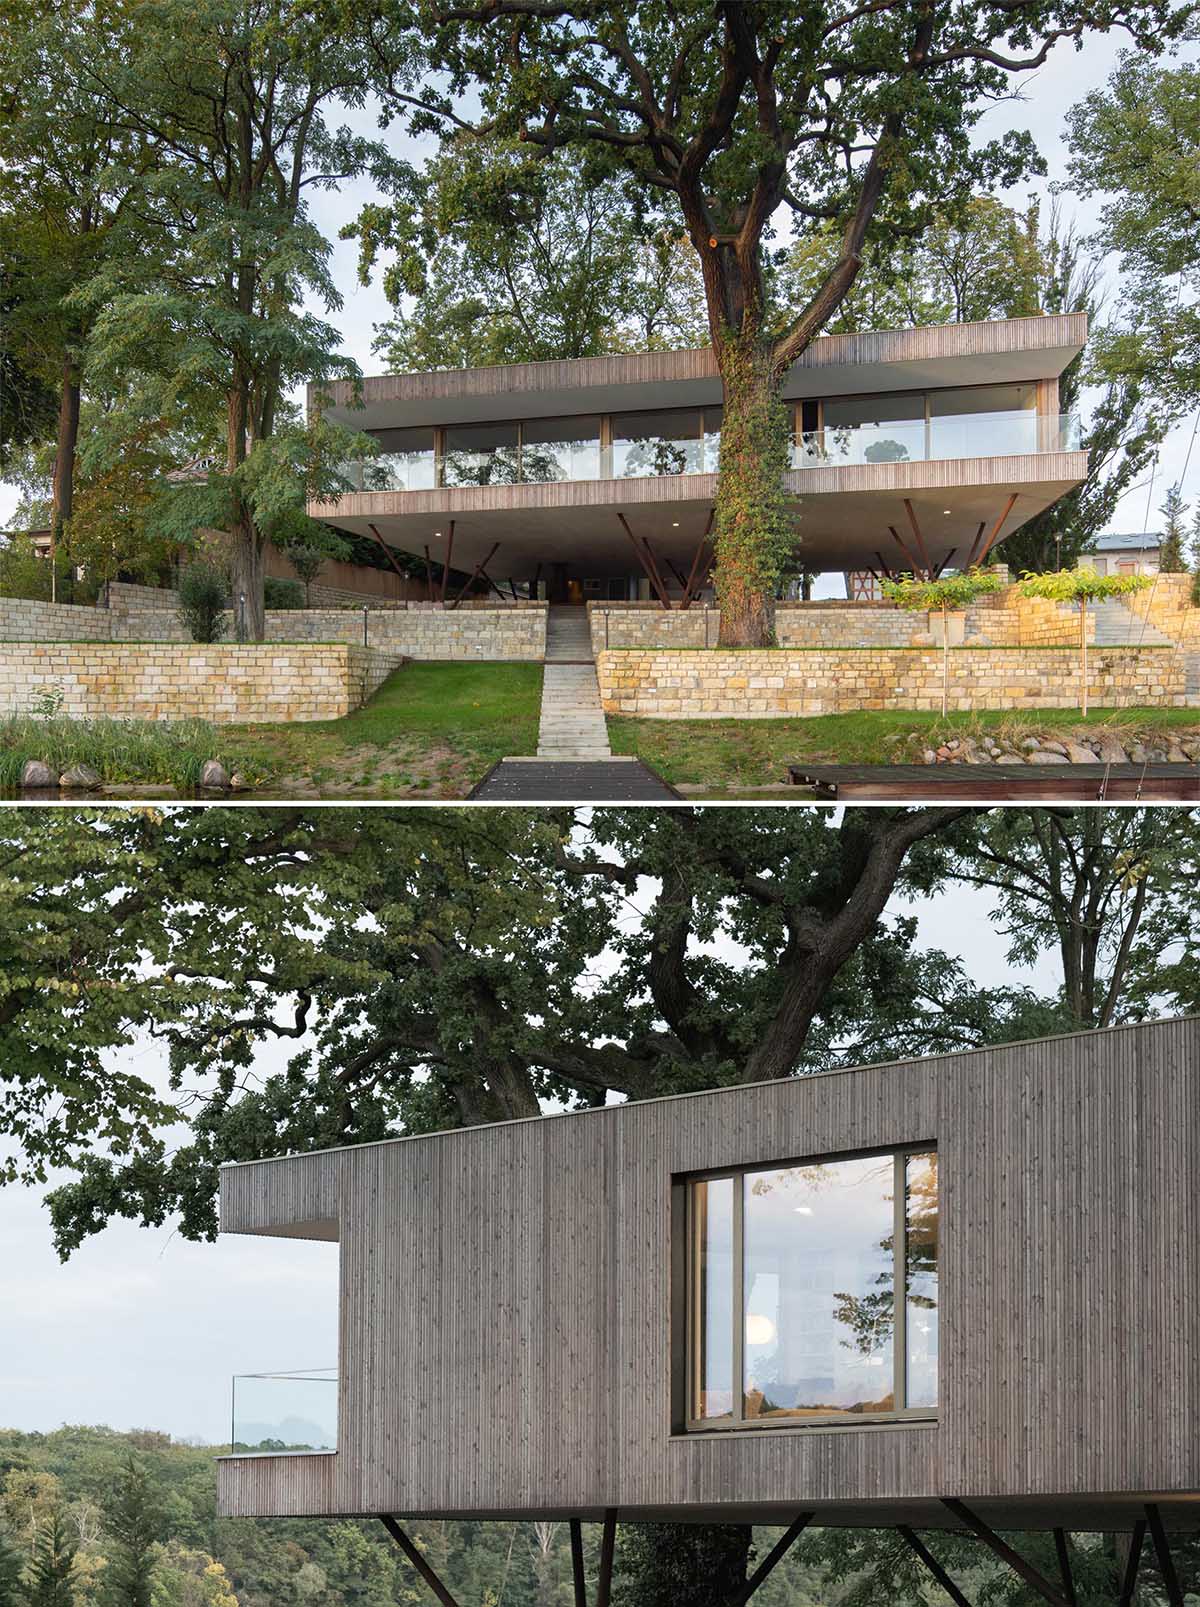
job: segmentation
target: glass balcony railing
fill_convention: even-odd
[[[1081,432],[1078,415],[1039,415],[1028,411],[977,413],[840,427],[836,426],[805,434],[793,447],[792,467],[799,468],[940,460],[1074,450],[1080,446]]]
[[[231,1447],[235,1453],[270,1453],[336,1450],[337,1440],[337,1414],[338,1396],[336,1368],[320,1368],[286,1372],[239,1375],[233,1379]]]
[[[354,491],[413,491],[448,487],[529,484],[596,479],[625,479],[715,473],[719,464],[720,432],[706,432],[702,437],[618,439],[602,447],[595,441],[560,442],[443,453],[389,453],[341,464],[340,470]],[[1029,409],[1009,412],[979,412],[842,426],[834,425],[803,435],[791,445],[791,466],[795,469],[1053,452],[1078,449],[1082,437],[1078,415],[1038,415]]]

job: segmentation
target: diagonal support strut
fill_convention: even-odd
[[[426,1584],[443,1607],[459,1607],[459,1605],[419,1550],[393,1517],[385,1515],[380,1518],[384,1526]]]
[[[897,1525],[897,1531],[932,1575],[943,1590],[958,1607],[972,1607],[965,1595],[938,1560],[929,1550],[913,1529],[903,1525]]]
[[[791,1548],[814,1517],[813,1512],[802,1512],[796,1518],[753,1574],[743,1590],[733,1600],[732,1607],[745,1607],[776,1566]]]
[[[942,1503],[961,1524],[972,1531],[990,1549],[1053,1607],[1069,1607],[1069,1603],[1060,1591],[1055,1589],[1040,1571],[1004,1541],[981,1519],[960,1501],[942,1497]]]

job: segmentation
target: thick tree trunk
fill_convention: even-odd
[[[62,544],[64,527],[73,513],[73,490],[81,401],[81,390],[78,364],[70,357],[63,364],[57,439],[52,486],[51,533],[51,598],[57,595],[56,563]]]
[[[769,344],[755,332],[724,336],[717,350],[724,392],[719,478],[715,514],[716,588],[720,609],[720,647],[750,648],[768,645],[773,641],[775,591],[783,561],[796,542],[793,519],[782,478],[789,464],[787,414],[780,397]]]
[[[244,640],[259,642],[265,639],[265,541],[259,533],[248,510],[241,506],[231,523],[230,538],[230,573],[235,633],[244,633]]]
[[[751,1536],[750,1527],[742,1525],[622,1524],[618,1526],[618,1543],[613,1592],[614,1607],[731,1607],[746,1584]]]

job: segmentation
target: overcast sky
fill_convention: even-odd
[[[1090,37],[1079,53],[1068,43],[1059,43],[1042,69],[1018,79],[1022,98],[990,108],[980,132],[983,138],[997,137],[1007,126],[1031,131],[1050,168],[1047,179],[1010,193],[1005,199],[1018,206],[1033,192],[1048,199],[1050,185],[1066,177],[1065,116],[1070,107],[1106,80],[1126,39],[1122,33]],[[355,218],[364,202],[376,199],[369,179],[345,186],[339,193],[312,195],[313,218],[334,246],[333,269],[345,305],[329,319],[341,331],[343,352],[353,357],[367,374],[379,367],[371,352],[374,327],[388,316],[388,307],[376,284],[365,288],[357,283],[357,244],[336,239],[342,226]],[[1195,421],[1190,420],[1173,431],[1166,443],[1152,484],[1148,477],[1124,497],[1109,528],[1127,532],[1157,527],[1157,511],[1170,485],[1182,479],[1185,499],[1200,491],[1200,450],[1188,456]],[[1077,205],[1068,199],[1063,202],[1068,217],[1074,215],[1082,233],[1095,223],[1095,205]],[[17,500],[16,490],[0,481],[0,529],[11,516]],[[424,147],[402,139],[393,131],[389,137],[398,153],[416,161]],[[346,120],[364,134],[376,134],[371,112],[348,115]],[[1190,46],[1186,54],[1193,60],[1199,52]],[[324,308],[312,308],[324,317]]]
[[[187,1243],[170,1225],[148,1230],[122,1220],[88,1241],[64,1267],[54,1254],[40,1190],[0,1189],[0,1427],[47,1431],[64,1423],[106,1424],[122,1431],[141,1426],[216,1443],[228,1438],[232,1374],[310,1368],[336,1364],[337,1246],[323,1243],[231,1236],[211,1245]],[[960,889],[913,906],[921,919],[920,941],[968,957],[973,977],[984,985],[1027,979],[1046,991],[1055,986],[1054,964],[1042,963],[1035,972],[1014,972],[1004,961],[1005,942],[988,920],[989,900],[983,893]],[[161,1084],[162,1054],[148,1044],[124,1055],[124,1065]],[[259,1062],[264,1072],[283,1062],[294,1044]]]

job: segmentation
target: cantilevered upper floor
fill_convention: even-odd
[[[358,393],[348,383],[334,386],[327,415],[376,436],[380,455],[347,467],[355,491],[310,511],[354,531],[375,531],[402,550],[447,560],[454,520],[454,567],[469,570],[499,544],[496,573],[526,579],[559,563],[580,574],[615,577],[640,571],[618,514],[670,564],[686,565],[705,532],[715,493],[722,420],[722,390],[713,352],[703,349],[367,378]],[[791,466],[786,481],[801,513],[797,531],[811,569],[911,568],[919,544],[933,567],[951,555],[961,564],[1053,502],[1087,473],[1076,421],[1059,410],[1058,378],[1087,338],[1083,313],[825,337],[814,342],[791,368],[782,387],[790,414]]]
[[[1170,1528],[1200,1527],[1200,1258],[1200,1019],[1085,1034],[230,1167],[221,1178],[221,1230],[338,1240],[341,1297],[337,1450],[324,1454],[244,1453],[220,1463],[219,1508],[225,1514],[395,1514],[517,1518],[598,1516],[784,1523],[804,1508],[822,1523],[945,1525],[948,1500],[966,1503],[995,1528],[1123,1529],[1153,1500]]]

